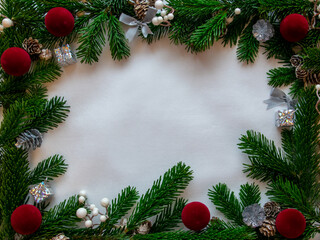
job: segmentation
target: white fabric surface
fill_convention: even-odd
[[[208,189],[219,182],[227,183],[230,188],[237,193],[240,185],[252,181],[242,173],[243,163],[248,162],[247,156],[241,153],[237,146],[240,136],[250,129],[259,131],[275,141],[280,146],[279,131],[274,125],[274,110],[266,111],[266,106],[262,101],[268,98],[271,89],[267,84],[267,71],[277,66],[276,60],[268,60],[260,53],[255,64],[246,65],[237,61],[235,48],[223,47],[218,43],[209,51],[195,55],[186,52],[184,47],[171,45],[168,40],[163,40],[150,46],[137,42],[132,43],[132,55],[129,60],[114,62],[111,58],[109,51],[105,50],[99,62],[91,66],[78,63],[74,65],[66,67],[63,76],[54,83],[48,86],[50,96],[64,96],[71,108],[70,114],[66,122],[60,125],[57,129],[46,134],[41,148],[32,153],[31,161],[33,165],[43,159],[55,154],[63,155],[69,165],[68,173],[51,183],[55,193],[53,203],[59,202],[83,189],[87,191],[89,202],[98,205],[102,197],[115,198],[120,191],[128,185],[136,186],[141,194],[145,192],[159,176],[178,162],[182,161],[191,166],[194,172],[194,179],[183,195],[191,201],[201,201],[209,207],[212,216],[220,216],[207,196]],[[263,196],[263,203],[268,200]]]

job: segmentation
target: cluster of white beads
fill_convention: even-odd
[[[105,222],[108,218],[108,208],[110,204],[110,202],[108,198],[105,198],[101,199],[100,204],[100,205],[106,209],[106,214],[104,214],[100,213],[98,208],[97,208],[95,204],[85,204],[86,201],[86,193],[83,189],[82,191],[80,191],[78,200],[80,204],[84,204],[86,205],[83,207],[78,209],[76,213],[76,215],[77,217],[85,220],[85,225],[87,228],[91,228],[94,226],[93,223],[93,218],[99,215],[100,215],[100,222]],[[91,215],[87,213],[89,208],[91,211]]]
[[[174,16],[173,12],[168,13],[164,8],[165,6],[163,1],[161,0],[157,0],[155,3],[155,8],[160,11],[161,10],[160,16],[155,16],[152,20],[153,25],[157,26],[165,22],[165,23],[169,24],[169,20],[173,20]]]
[[[2,21],[2,24],[0,24],[0,31],[2,31],[5,29],[3,28],[8,28],[13,26],[14,25],[12,20],[8,18],[4,18]]]

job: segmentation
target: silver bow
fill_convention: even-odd
[[[151,30],[147,24],[151,22],[153,17],[156,15],[157,11],[155,8],[149,7],[145,17],[142,22],[141,22],[134,18],[130,16],[123,13],[120,16],[119,21],[123,23],[128,26],[129,26],[129,29],[127,30],[125,35],[127,39],[128,39],[130,43],[134,38],[138,30],[141,29],[141,31],[144,37],[146,38],[149,34],[153,34]]]
[[[287,104],[289,110],[290,109],[294,109],[297,102],[296,100],[293,100],[281,90],[277,88],[273,88],[270,94],[270,98],[269,99],[262,101],[267,104],[267,110],[281,105],[285,103]]]

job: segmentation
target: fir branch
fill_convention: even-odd
[[[94,62],[98,62],[99,57],[101,54],[106,43],[106,26],[109,19],[109,15],[107,12],[103,11],[95,18],[85,27],[80,31],[80,36],[78,41],[80,45],[77,50],[77,56],[81,59],[81,63],[86,63],[91,64]]]
[[[178,226],[178,225],[181,221],[181,213],[187,202],[188,201],[182,198],[178,198],[175,202],[168,205],[162,211],[156,218],[154,224],[153,224],[150,232],[153,233],[171,231]]]
[[[76,217],[76,212],[79,207],[78,198],[77,196],[74,196],[62,202],[58,205],[52,208],[47,212],[43,213],[42,223],[40,228],[37,232],[32,235],[30,235],[30,239],[35,240],[45,239],[49,239],[58,234],[64,232],[67,236],[70,228],[74,227],[82,220]]]
[[[223,37],[223,42],[224,46],[228,45],[229,44],[231,48],[232,46],[237,44],[238,40],[242,33],[249,20],[247,16],[245,15],[240,15],[236,17],[235,17],[231,23],[226,26],[226,31],[224,36]]]
[[[218,40],[224,32],[225,24],[225,20],[227,15],[226,11],[222,13],[218,14],[196,29],[191,36],[189,44],[192,50],[198,52],[204,51],[208,49],[212,46],[214,42]]]
[[[41,132],[43,133],[53,129],[54,128],[58,127],[58,124],[62,123],[66,118],[69,111],[69,107],[67,105],[66,107],[66,102],[63,98],[59,97],[54,97],[48,101],[39,109],[35,112],[35,117],[33,121],[29,124],[29,128],[36,128]]]
[[[319,73],[320,71],[320,50],[317,48],[307,48],[306,47],[305,52],[303,59],[303,68],[307,70],[310,70],[316,73]]]
[[[292,82],[296,81],[295,70],[293,67],[287,68],[289,67],[281,67],[273,69],[272,69],[267,73],[269,80],[268,84],[273,87],[278,87],[287,86],[291,84],[292,84]]]
[[[111,54],[113,59],[121,60],[130,56],[130,49],[128,45],[128,42],[126,38],[123,30],[118,19],[115,16],[111,15],[110,17],[107,25],[108,29],[108,38]]]
[[[258,18],[254,17],[244,30],[241,35],[238,44],[237,53],[237,57],[239,61],[249,63],[249,62],[253,63],[258,54],[259,48],[259,43],[254,37],[252,33],[252,28],[258,19]]]
[[[243,221],[242,214],[243,209],[238,199],[235,196],[233,191],[232,193],[227,186],[228,185],[219,183],[215,186],[213,186],[213,189],[209,189],[209,190],[208,194],[209,198],[219,211],[221,212],[230,220],[235,224],[240,226],[244,225]]]
[[[259,186],[253,183],[251,184],[247,183],[245,184],[240,186],[240,190],[239,195],[241,201],[241,205],[243,209],[248,206],[257,203],[259,203],[261,199],[261,194],[259,188]]]
[[[40,162],[34,169],[30,171],[30,175],[28,181],[29,181],[29,185],[37,184],[43,181],[48,180],[50,181],[66,172],[68,166],[62,156],[56,155],[52,156],[54,157],[50,157]]]
[[[154,182],[152,187],[142,196],[139,202],[133,212],[128,221],[128,229],[132,230],[148,218],[153,216],[159,213],[169,204],[175,200],[184,189],[188,186],[189,182],[193,179],[192,174],[190,167],[181,162],[176,165],[167,171],[164,175]]]
[[[35,64],[33,65],[28,74],[24,75],[23,78],[24,81],[28,82],[28,84],[38,84],[52,82],[54,81],[61,76],[62,71],[61,68],[55,60],[52,60],[48,62],[43,61],[39,61]]]
[[[149,26],[153,34],[148,34],[147,38],[142,38],[145,42],[146,40],[148,44],[150,44],[156,41],[158,41],[163,38],[169,34],[170,27],[159,26],[155,26],[152,24]]]
[[[274,180],[280,175],[285,176],[289,179],[294,179],[295,175],[294,171],[294,167],[285,159],[281,150],[276,148],[274,142],[269,140],[262,134],[251,131],[247,131],[247,135],[243,135],[240,139],[241,143],[238,144],[239,148],[245,153],[249,155],[250,164],[244,164],[245,168],[243,172],[248,173],[247,176],[266,182]]]

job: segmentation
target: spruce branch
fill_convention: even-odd
[[[241,142],[238,145],[241,150],[245,153],[249,155],[250,164],[244,164],[245,168],[244,171],[248,177],[256,178],[255,179],[268,182],[276,179],[280,175],[285,176],[289,179],[295,179],[294,167],[285,159],[282,151],[275,146],[274,142],[269,140],[262,134],[251,131],[247,131],[247,135],[243,135],[240,139]]]
[[[272,69],[267,73],[269,80],[268,84],[273,87],[278,87],[287,86],[291,84],[295,81],[299,81],[296,78],[295,73],[295,69],[292,67],[280,67],[278,68]]]
[[[175,200],[184,189],[188,186],[189,182],[193,179],[192,174],[190,167],[181,162],[176,165],[167,171],[164,175],[154,182],[152,187],[142,196],[139,202],[133,212],[128,221],[128,229],[132,230],[148,218],[156,215],[162,211],[166,206]]]
[[[28,178],[29,184],[30,185],[37,184],[43,181],[48,180],[50,181],[59,176],[64,174],[66,171],[68,166],[62,156],[56,155],[52,156],[54,157],[50,157],[40,162],[34,169],[30,171],[29,180]]]
[[[198,52],[204,51],[208,49],[212,46],[214,42],[218,40],[224,32],[225,26],[225,21],[227,14],[226,12],[221,12],[223,13],[218,14],[196,29],[191,36],[189,44],[192,50]]]
[[[108,12],[102,11],[99,15],[92,20],[89,24],[80,31],[80,36],[78,41],[80,45],[77,50],[77,56],[81,59],[81,63],[86,63],[91,64],[94,62],[98,62],[99,57],[101,54],[106,43],[106,29],[107,23],[109,19],[109,15]]]
[[[240,226],[244,225],[242,215],[243,208],[238,199],[235,196],[233,191],[232,193],[227,186],[228,185],[220,183],[212,187],[214,188],[209,190],[208,194],[209,198],[219,211],[223,213],[231,222],[239,226]]]
[[[128,45],[128,42],[126,38],[123,30],[118,19],[113,15],[111,15],[108,22],[107,26],[108,30],[108,38],[111,54],[113,59],[121,60],[130,56],[130,49]]]
[[[240,37],[238,44],[237,53],[237,57],[239,61],[249,63],[249,62],[253,63],[258,54],[259,48],[259,43],[254,37],[252,33],[252,28],[258,19],[259,18],[255,17],[251,21],[243,31]]]
[[[320,55],[320,50],[317,48],[307,48],[303,50],[305,51],[305,53],[303,59],[303,68],[307,70],[310,70],[316,73],[319,73],[320,71],[320,59],[319,61]]]
[[[178,226],[178,225],[181,221],[181,213],[187,202],[188,201],[182,198],[179,198],[175,200],[175,202],[168,205],[164,208],[156,218],[154,224],[153,224],[150,232],[153,233],[171,231]]]
[[[246,207],[256,203],[259,203],[261,199],[261,194],[259,188],[259,186],[253,183],[251,184],[247,183],[245,184],[240,186],[240,190],[239,195],[241,203],[241,205],[243,209]]]

